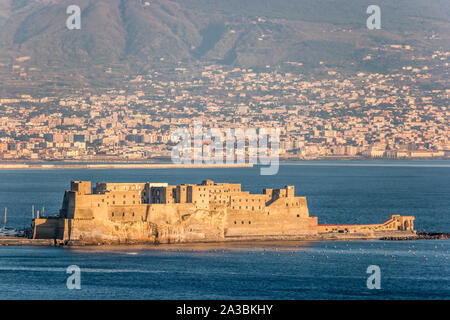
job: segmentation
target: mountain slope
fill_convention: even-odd
[[[0,79],[5,84],[31,80],[58,87],[113,86],[125,76],[133,76],[166,66],[173,66],[180,61],[184,63],[215,63],[248,67],[274,66],[287,61],[300,61],[308,68],[317,68],[321,62],[329,66],[388,72],[395,64],[363,61],[363,57],[375,49],[385,44],[409,44],[420,54],[427,54],[439,49],[448,50],[450,30],[449,17],[450,6],[448,1],[433,0],[426,3],[421,0],[379,1],[382,12],[382,30],[370,30],[366,29],[366,9],[370,2],[363,0],[344,0],[337,2],[326,0],[226,0],[76,0],[82,11],[82,30],[68,30],[64,24],[67,18],[66,9],[74,0],[0,0]]]

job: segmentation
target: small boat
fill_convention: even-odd
[[[13,228],[9,227],[6,226],[7,218],[7,208],[5,208],[4,217],[4,223],[3,227],[0,227],[0,236],[6,237],[4,236],[11,237],[17,236],[21,233],[19,231]]]
[[[7,237],[13,237],[18,236],[20,232],[17,230],[13,228],[7,227],[3,226],[5,227],[0,227],[0,236]]]

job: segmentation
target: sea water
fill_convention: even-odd
[[[391,241],[371,241],[305,242],[251,242],[227,244],[194,244],[146,246],[65,248],[43,247],[0,247],[0,299],[446,299],[450,298],[449,240]],[[64,190],[68,189],[71,180],[84,180],[112,182],[167,182],[171,184],[198,183],[207,178],[219,182],[241,182],[244,190],[261,193],[263,188],[295,185],[297,196],[306,196],[311,216],[319,216],[319,223],[379,223],[389,218],[391,214],[415,215],[415,229],[426,231],[450,232],[450,161],[328,161],[321,162],[284,163],[276,176],[259,176],[259,168],[193,169],[119,169],[89,170],[83,169],[37,170],[0,170],[0,212],[8,206],[8,226],[19,228],[30,225],[32,206],[47,215],[56,214],[61,206]],[[81,290],[68,290],[67,285],[67,267],[77,265],[81,271]],[[367,279],[372,275],[366,271],[371,264],[380,267],[380,289],[368,289]]]

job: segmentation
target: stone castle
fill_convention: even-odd
[[[414,234],[414,217],[395,215],[383,223],[370,225],[320,225],[317,218],[309,215],[306,198],[295,196],[294,186],[287,186],[281,189],[264,189],[262,194],[252,194],[241,189],[241,184],[225,183],[216,183],[210,180],[206,180],[199,184],[187,184],[172,186],[165,183],[97,183],[93,189],[89,181],[72,181],[70,190],[65,192],[62,207],[58,215],[51,217],[40,217],[33,220],[33,239],[53,239],[68,242],[99,243],[160,243],[217,241],[263,239],[323,239],[336,237],[355,238],[375,238],[394,233]]]

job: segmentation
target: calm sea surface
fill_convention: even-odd
[[[271,242],[228,244],[178,245],[165,246],[93,248],[0,247],[0,299],[256,299],[450,299],[449,240],[429,241],[390,241],[324,242],[313,243],[291,242]],[[310,215],[319,217],[319,223],[378,223],[387,219],[391,214],[414,215],[416,230],[450,232],[450,161],[419,161],[391,162],[329,161],[282,165],[276,176],[259,176],[259,168],[213,169],[185,169],[43,170],[0,170],[0,211],[8,207],[8,226],[19,228],[30,225],[32,205],[48,214],[56,213],[61,206],[64,190],[68,189],[71,180],[82,180],[120,182],[167,182],[171,184],[198,183],[207,178],[220,182],[241,182],[244,190],[260,193],[264,187],[281,187],[295,184],[297,195],[307,197]],[[81,267],[81,290],[68,290],[66,286],[66,269],[70,264]],[[381,270],[381,290],[369,290],[366,285],[368,265],[378,265]]]

